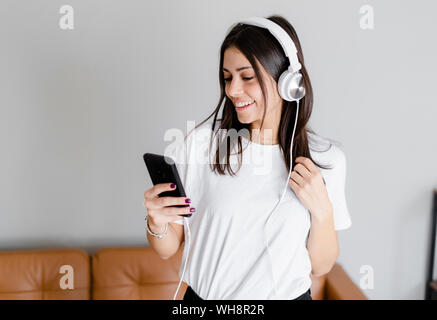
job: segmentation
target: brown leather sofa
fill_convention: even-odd
[[[121,248],[104,248],[97,251],[92,257],[85,251],[77,249],[61,249],[0,251],[0,299],[15,300],[28,299],[45,300],[58,299],[86,300],[90,299],[103,300],[109,299],[118,300],[136,299],[141,300],[172,300],[179,283],[178,273],[182,255],[183,247],[172,258],[165,260],[161,259],[150,247],[123,247]],[[313,282],[311,289],[313,300],[340,300],[349,299],[358,300],[367,299],[363,292],[355,285],[340,265],[336,264],[328,274],[321,277],[312,278]],[[183,281],[176,298],[181,300],[188,286]],[[67,273],[71,276],[70,288],[65,287]],[[71,266],[69,273],[61,266]]]

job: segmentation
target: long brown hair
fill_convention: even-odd
[[[264,107],[261,129],[264,122],[266,107],[266,89],[261,72],[256,63],[255,57],[277,83],[280,76],[289,66],[289,61],[277,39],[266,29],[255,26],[242,24],[236,24],[228,33],[221,46],[220,53],[219,78],[221,93],[219,101],[214,111],[204,120],[193,129],[195,129],[204,123],[214,115],[211,130],[215,132],[218,114],[223,101],[225,101],[218,128],[227,133],[231,128],[237,131],[244,129],[250,130],[250,124],[241,123],[238,119],[233,103],[226,95],[224,76],[222,70],[225,50],[230,47],[234,47],[243,53],[253,67],[263,93]],[[306,94],[299,102],[299,113],[296,125],[293,150],[293,168],[297,157],[301,156],[309,158],[319,167],[325,169],[333,169],[316,163],[311,157],[308,142],[308,133],[315,132],[306,126],[312,113],[313,101],[313,93],[310,79],[304,64],[304,59],[300,42],[293,26],[284,18],[278,15],[274,15],[267,18],[282,27],[292,39],[297,49],[297,55],[302,67],[300,71],[303,77],[303,84],[306,90]],[[297,103],[283,100],[281,117],[278,134],[279,143],[287,170],[289,170],[291,141],[296,114]],[[214,164],[212,162],[212,170],[222,175],[228,171],[230,175],[235,175],[229,160],[231,150],[236,141],[229,141],[232,137],[225,136],[224,141],[220,141],[220,135],[213,134],[210,141],[210,150],[213,143],[214,136],[217,136],[217,147]],[[238,172],[242,162],[242,150],[241,137],[237,135],[238,145]],[[219,159],[219,148],[226,144],[226,161]]]

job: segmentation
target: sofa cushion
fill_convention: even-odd
[[[178,285],[179,281],[178,275],[179,267],[174,259],[181,259],[181,250],[174,256],[167,260],[161,259],[151,247],[126,247],[124,248],[106,248],[99,250],[93,255],[92,262],[92,279],[93,286],[92,295],[92,299],[104,300],[105,299],[121,299],[126,300],[131,299],[154,300],[172,300]],[[177,298],[178,300],[182,299],[186,289],[186,285],[182,282]]]
[[[56,299],[65,300],[74,299],[78,300],[89,299],[90,295],[90,259],[88,253],[84,251],[76,249],[49,249],[45,250],[29,250],[7,251],[0,251],[0,299],[4,300],[23,299],[49,300]],[[70,283],[65,279],[69,275]]]

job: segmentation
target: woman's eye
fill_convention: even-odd
[[[242,77],[244,78],[242,79],[247,81],[252,79],[255,77]],[[224,81],[226,82],[231,80],[233,78],[225,78]]]

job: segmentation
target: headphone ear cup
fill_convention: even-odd
[[[303,78],[300,72],[291,73],[287,70],[280,75],[278,82],[278,90],[280,95],[284,100],[289,101],[296,101],[302,99],[305,94],[305,89],[303,86]]]
[[[278,91],[282,99],[286,100],[287,101],[293,101],[292,96],[291,98],[288,94],[287,86],[288,88],[289,79],[291,75],[288,71],[289,70],[285,70],[280,76],[278,82]]]

